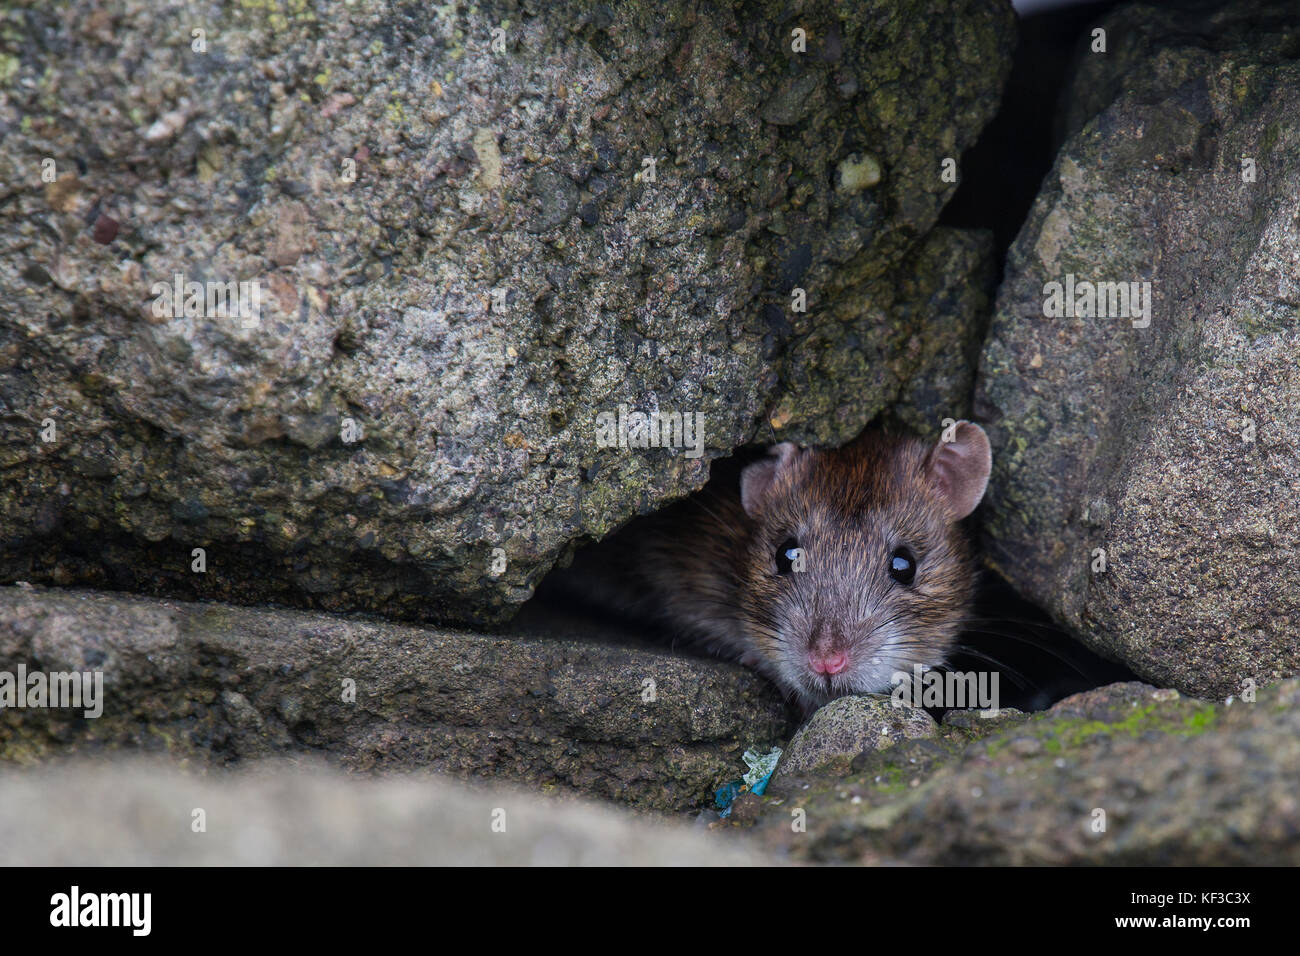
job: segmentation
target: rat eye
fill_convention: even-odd
[[[892,552],[889,562],[889,575],[897,582],[904,585],[909,585],[913,582],[916,571],[916,563],[914,557],[907,548],[899,547]]]
[[[799,545],[795,538],[791,537],[784,540],[776,549],[775,558],[778,574],[785,575],[791,573],[794,563],[798,558]]]

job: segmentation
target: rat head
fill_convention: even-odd
[[[741,603],[746,631],[769,674],[806,704],[819,705],[837,696],[888,691],[893,673],[942,664],[967,614],[975,578],[968,548],[958,523],[973,511],[984,494],[991,466],[990,444],[980,427],[964,420],[948,429],[936,445],[871,430],[843,449],[824,451],[806,450],[787,442],[772,447],[768,457],[745,468],[741,478],[741,502],[750,520]]]

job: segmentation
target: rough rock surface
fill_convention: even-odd
[[[754,851],[690,829],[584,802],[549,800],[518,790],[472,788],[422,773],[374,780],[298,762],[259,761],[239,773],[198,775],[140,759],[109,764],[74,762],[22,772],[0,768],[0,833],[6,866],[177,865],[261,866],[590,865],[596,866],[655,865],[745,866],[766,861]],[[204,832],[194,832],[195,809],[203,810]]]
[[[127,752],[163,753],[187,763],[231,767],[253,758],[310,753],[356,771],[429,769],[463,777],[480,776],[593,795],[660,811],[705,805],[717,785],[743,770],[742,751],[783,741],[791,730],[784,704],[775,689],[751,672],[720,661],[671,655],[664,650],[521,634],[490,636],[401,626],[322,614],[15,587],[0,589],[0,672],[103,672],[104,714],[93,719],[74,709],[0,708],[0,761],[30,765],[63,755]]]
[[[1073,89],[1075,133],[1063,146],[1009,258],[982,363],[976,411],[988,424],[995,457],[987,508],[985,546],[1001,573],[1098,652],[1123,661],[1147,681],[1204,696],[1219,696],[1300,672],[1300,346],[1300,126],[1300,19],[1293,4],[1232,4],[1227,12],[1199,16],[1135,7],[1106,23],[1117,56],[1086,57]],[[1150,283],[1154,299],[1149,326],[1140,318],[1048,316],[1048,282]]]
[[[774,777],[755,828],[749,831],[772,852],[815,861],[965,865],[986,864],[1296,865],[1300,858],[1300,681],[1290,680],[1261,691],[1256,700],[1210,704],[1138,683],[1116,684],[1067,698],[1046,712],[1028,716],[1005,711],[998,720],[946,720],[938,737],[905,741],[884,750],[865,752],[844,772]],[[806,830],[794,833],[792,823],[801,809]]]
[[[936,723],[925,710],[910,707],[896,708],[889,697],[850,696],[835,700],[822,707],[800,728],[782,754],[774,779],[807,773],[845,771],[861,754],[889,748],[901,741],[936,736]]]
[[[455,634],[304,612],[230,608],[99,594],[0,588],[0,672],[100,670],[106,683],[104,715],[91,720],[70,709],[0,707],[0,838],[21,822],[66,821],[50,853],[81,838],[73,773],[85,773],[84,793],[122,792],[104,802],[103,821],[142,807],[140,819],[186,821],[193,806],[263,835],[262,848],[249,847],[227,828],[193,851],[202,860],[314,859],[304,847],[314,829],[339,815],[339,861],[472,859],[521,861],[546,851],[589,862],[607,832],[620,848],[636,835],[595,818],[552,839],[529,823],[516,846],[470,840],[484,805],[422,775],[426,771],[522,784],[506,811],[552,815],[541,794],[595,796],[663,813],[699,809],[718,785],[743,771],[742,750],[784,744],[792,730],[776,691],[739,667],[628,647],[540,637]],[[898,712],[884,699],[847,698],[821,709],[791,742],[765,797],[753,797],[726,828],[743,851],[778,861],[973,863],[1296,864],[1300,855],[1300,679],[1261,689],[1256,699],[1214,705],[1134,682],[1078,694],[1039,714],[950,712],[938,727],[921,711]],[[334,776],[253,783],[236,773],[272,757],[288,768],[319,760],[366,778],[418,773],[413,787],[378,779],[327,796]],[[87,843],[106,858],[145,862],[181,852],[167,832],[139,841],[104,833]],[[140,755],[159,757],[202,774],[202,779],[162,779],[156,799],[147,786],[119,787]],[[474,817],[447,832],[445,844],[431,837],[399,848],[410,821],[424,811]],[[352,838],[356,822],[377,807],[385,826],[379,849],[363,851]],[[65,759],[99,757],[120,768],[66,771],[69,787],[52,786]],[[696,860],[693,846],[674,843],[658,859]],[[50,806],[39,812],[30,806],[44,790]],[[302,799],[301,824],[284,810]],[[344,699],[348,679],[356,681],[355,704]],[[892,744],[879,747],[887,723]],[[797,810],[805,829],[791,828]]]
[[[936,734],[859,754],[849,766],[775,777],[767,795],[746,800],[743,825],[715,822],[713,839],[573,800],[554,800],[526,790],[468,788],[421,772],[366,779],[317,766],[314,758],[245,762],[233,771],[207,769],[197,760],[186,773],[117,756],[108,766],[78,760],[31,768],[0,767],[0,834],[7,862],[20,864],[297,863],[303,864],[804,862],[950,864],[1296,865],[1300,854],[1300,680],[1264,689],[1255,701],[1212,705],[1137,683],[1118,684],[1065,699],[1048,712],[1029,716],[1005,711],[997,720],[965,720],[970,714],[951,713]],[[207,833],[192,832],[194,808],[204,809]],[[492,833],[493,812],[505,810],[506,831]]]
[[[483,623],[507,617],[573,539],[601,536],[631,516],[703,485],[709,459],[776,429],[781,437],[843,441],[889,406],[929,428],[959,407],[989,258],[988,236],[932,229],[955,183],[941,177],[944,159],[959,160],[994,110],[1013,42],[1011,6],[1002,0],[961,0],[934,17],[932,2],[494,2],[471,5],[318,0],[165,6],[143,0],[10,4],[0,16],[0,136],[0,578],[249,602],[266,601]],[[594,415],[619,407],[702,415],[704,456],[597,448]],[[197,283],[258,282],[262,308],[256,323],[194,307],[170,315],[166,291],[176,276]],[[794,288],[807,290],[808,312],[792,312]],[[793,51],[795,29],[807,33],[807,52]]]

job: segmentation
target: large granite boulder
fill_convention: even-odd
[[[1009,3],[962,0],[935,18],[931,2],[517,2],[443,6],[374,0],[160,6],[147,0],[76,0],[7,9],[0,86],[0,578],[487,623],[507,617],[566,548],[703,484],[709,460],[758,437],[844,441],[883,409],[928,426],[963,410],[990,262],[988,235],[932,228],[956,183],[956,164],[994,110],[1014,39]],[[687,450],[601,448],[596,415],[621,408],[699,416]]]
[[[744,772],[743,751],[780,743],[792,729],[781,695],[760,677],[736,665],[608,640],[572,639],[563,621],[493,636],[412,627],[313,612],[251,609],[84,592],[0,587],[0,762],[33,765],[68,756],[161,754],[188,764],[225,768],[261,758],[310,754],[357,772],[426,770],[528,784],[536,789],[586,794],[663,812],[703,806],[718,785]],[[79,707],[26,707],[41,674],[101,674],[102,693]],[[14,682],[27,691],[21,702],[4,696]]]
[[[877,737],[865,735],[852,762],[789,774],[778,769],[750,832],[772,853],[808,861],[945,865],[1297,865],[1300,855],[1300,681],[1291,680],[1262,690],[1250,699],[1214,705],[1135,682],[1111,685],[1064,699],[1045,712],[1029,715],[1006,711],[987,721],[969,711],[951,711],[935,737],[901,738],[882,748]]]
[[[1226,695],[1300,671],[1300,343],[1300,218],[1300,61],[1300,18],[1293,4],[1230,4],[1211,14],[1133,6],[1104,22],[1109,53],[1086,53],[1070,95],[1075,131],[1063,146],[1009,258],[983,358],[976,404],[995,448],[984,543],[997,569],[1086,643],[1156,684],[1204,696]]]

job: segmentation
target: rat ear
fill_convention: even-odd
[[[764,500],[777,478],[791,469],[799,451],[798,446],[791,442],[783,442],[768,448],[768,457],[747,466],[742,472],[740,480],[742,505],[747,514],[754,518],[761,511]]]
[[[938,491],[951,521],[961,520],[973,511],[984,495],[991,469],[991,450],[986,434],[978,425],[962,419],[952,427],[952,441],[941,440],[931,451],[926,461],[925,469]]]

